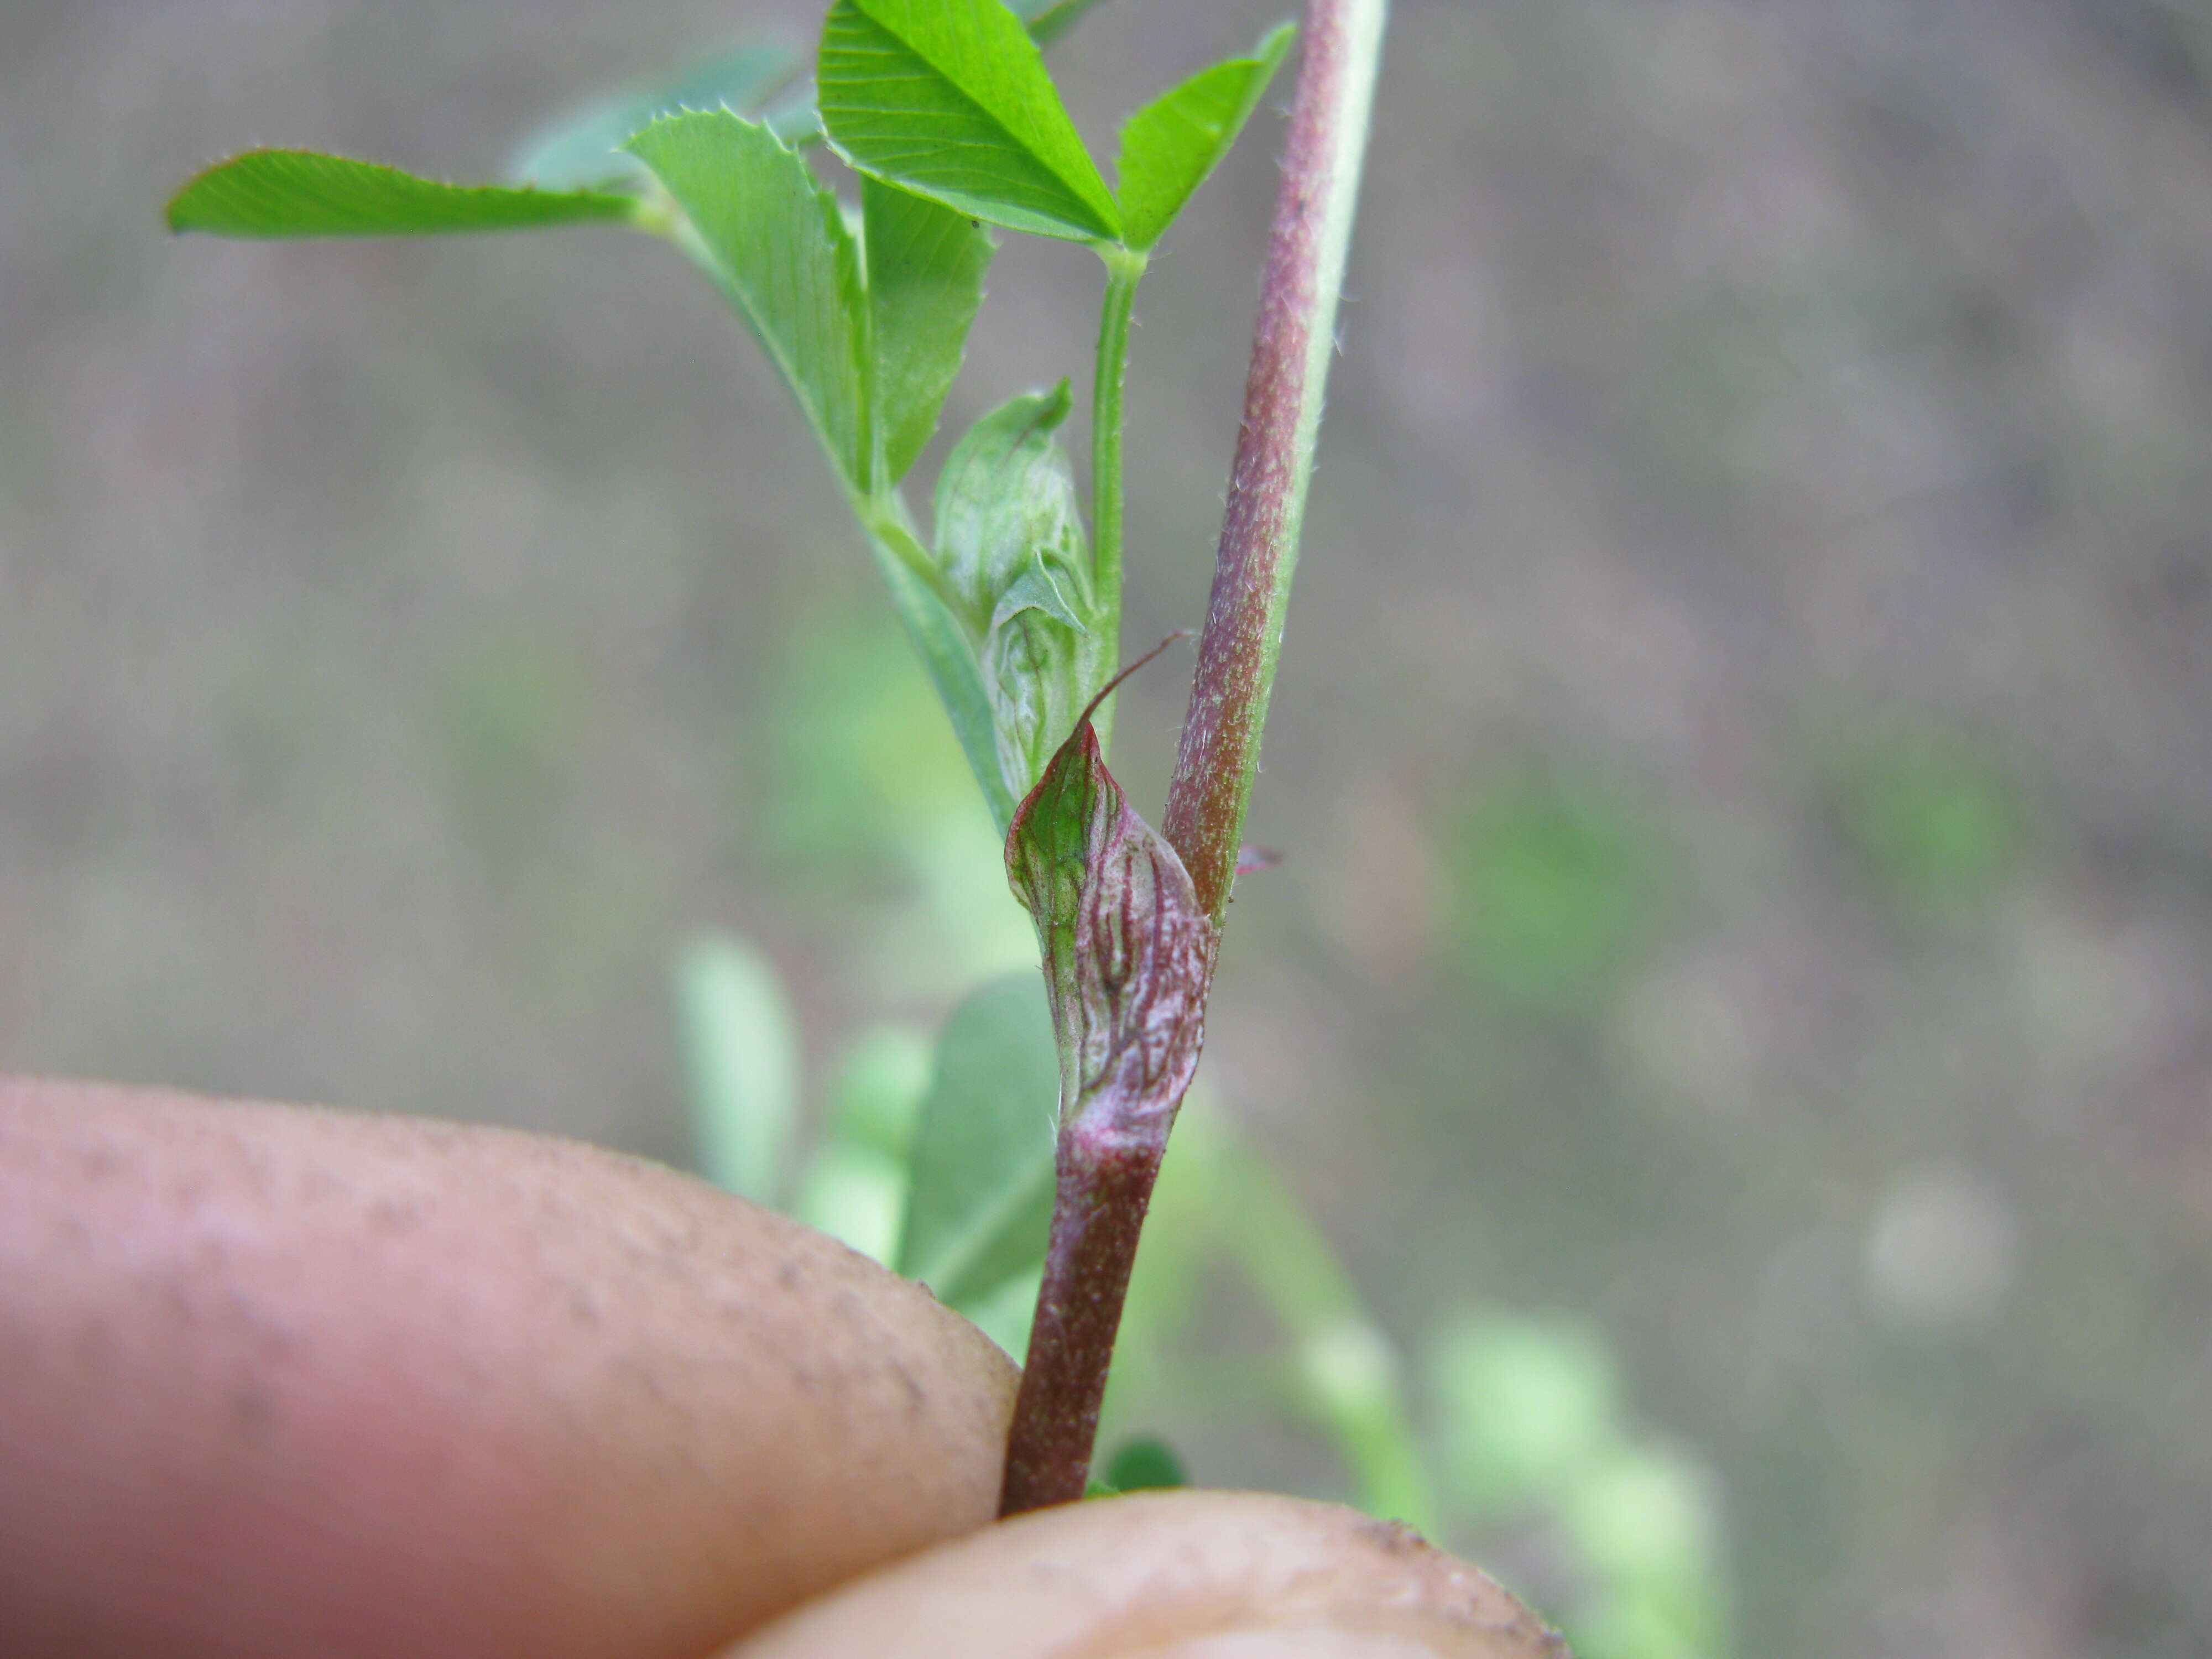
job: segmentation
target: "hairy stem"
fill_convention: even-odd
[[[1135,1251],[1164,1144],[1088,1135],[1074,1129],[1061,1135],[1057,1155],[1056,1197],[1041,1294],[1017,1401],[1001,1492],[1000,1515],[1008,1516],[1081,1498],[1085,1495],[1100,1409]]]
[[[1163,828],[1192,876],[1200,902],[1218,924],[1228,903],[1275,669],[1317,433],[1379,58],[1387,0],[1309,0],[1304,25],[1302,67],[1291,120],[1240,432],[1205,629]]]
[[[1099,248],[1107,272],[1094,370],[1092,423],[1093,583],[1108,647],[1101,659],[1111,665],[1118,657],[1121,603],[1124,511],[1124,393],[1135,293],[1147,264],[1147,255],[1115,244]],[[1112,709],[1110,700],[1096,720],[1103,748],[1110,749]]]
[[[1184,902],[1203,914],[1193,996],[1176,1031],[1194,1065],[1218,921],[1226,905],[1275,659],[1315,441],[1387,8],[1386,0],[1307,0],[1304,46],[1228,508],[1197,675],[1169,803],[1165,833],[1196,885]],[[1064,1100],[1055,1206],[1038,1310],[1014,1415],[1001,1503],[1003,1516],[1083,1496],[1113,1347],[1142,1223],[1188,1070],[1133,1131],[1103,1136]],[[1118,613],[1121,532],[1121,368],[1138,265],[1117,309],[1113,260],[1101,343],[1094,485],[1099,570]]]

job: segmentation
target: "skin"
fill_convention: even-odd
[[[1112,1656],[1194,1659],[1568,1659],[1566,1650],[1531,1613],[1486,1577],[1428,1546],[1407,1529],[1336,1507],[1255,1493],[1178,1492],[1137,1494],[1025,1514],[875,1574],[799,1609],[732,1650],[729,1659],[826,1659],[826,1656],[896,1653],[902,1659],[1107,1659]]]
[[[991,1528],[1016,1373],[995,1346],[927,1295],[823,1237],[665,1169],[572,1143],[488,1128],[58,1083],[0,1079],[0,1650],[15,1659],[116,1655],[701,1659],[813,1595],[842,1590],[730,1650],[785,1656],[1241,1654],[1218,1644],[1242,1626],[1357,1645],[1265,1647],[1269,1654],[1545,1654],[1474,1607],[1499,1591],[1413,1540],[1327,1507],[1217,1493],[1085,1504]],[[1132,1623],[1132,1607],[1181,1611]]]

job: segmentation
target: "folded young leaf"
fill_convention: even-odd
[[[169,229],[255,239],[452,234],[507,230],[588,222],[617,222],[635,219],[639,204],[632,195],[447,184],[386,166],[312,151],[258,149],[211,166],[191,179],[170,198],[166,215]]]
[[[832,1084],[814,1149],[787,1213],[888,1267],[895,1263],[909,1187],[908,1161],[917,1121],[931,1082],[935,1043],[904,1025],[884,1025],[863,1032],[848,1050]]]
[[[722,110],[666,117],[633,136],[625,146],[653,171],[690,222],[684,240],[751,327],[787,381],[841,474],[855,491],[870,489],[873,446],[866,397],[867,313],[857,247],[832,192],[816,182],[804,159],[760,125]]]
[[[781,43],[743,46],[695,64],[665,83],[592,100],[547,123],[522,146],[511,172],[516,181],[553,191],[635,186],[647,175],[644,165],[621,148],[627,139],[659,117],[687,110],[728,109],[748,116],[790,78],[798,64],[797,54]]]
[[[876,357],[876,401],[885,483],[895,483],[908,471],[934,433],[944,399],[960,368],[968,331],[982,297],[982,278],[993,251],[989,233],[968,216],[863,175],[861,196],[864,251]]]
[[[1036,44],[1001,0],[836,0],[825,19],[817,69],[818,106],[830,140],[855,168],[940,201],[954,210],[1010,228],[1079,240],[1113,239],[1120,234],[1116,205],[1053,86]]]
[[[943,585],[978,643],[982,678],[991,700],[1000,771],[1013,799],[1028,793],[1060,734],[1068,730],[1109,670],[1113,646],[1097,614],[1072,474],[1054,433],[1069,410],[1069,389],[1064,381],[1048,392],[1019,396],[980,419],[949,457],[939,477],[934,520]]]
[[[1125,242],[1133,248],[1148,249],[1155,244],[1206,176],[1231,149],[1290,49],[1297,30],[1287,21],[1269,33],[1249,57],[1226,60],[1198,73],[1133,113],[1122,126],[1117,169]]]
[[[1063,728],[1070,714],[1080,706],[1082,672],[1085,660],[1097,653],[1085,649],[1086,636],[1065,626],[1040,609],[1020,610],[993,629],[981,653],[983,676],[992,696],[996,757],[1002,779],[1011,792],[1020,792],[1040,775],[1054,734]]]
[[[1216,934],[1174,849],[1135,813],[1105,767],[1087,710],[1017,812],[1006,844],[1010,881],[1038,929],[1061,1067],[1062,1134],[1079,1133],[1093,1146],[1122,1144],[1158,1155],[1198,1062]]]
[[[948,1020],[939,1046],[936,1075],[917,1123],[911,1153],[912,1185],[895,1269],[929,1285],[940,1301],[965,1310],[1019,1274],[1033,1271],[1043,1258],[1054,1189],[1054,1115],[1057,1076],[1043,988],[1036,975],[1026,971],[987,984],[962,1002]]]
[[[1072,407],[1069,384],[1064,380],[1047,392],[1020,394],[980,417],[949,455],[939,477],[934,503],[934,538],[947,589],[979,640],[990,628],[1009,589],[1026,573],[1038,566],[1068,602],[1067,620],[1079,626],[1091,614],[1090,586],[1083,526],[1069,465],[1054,435]]]

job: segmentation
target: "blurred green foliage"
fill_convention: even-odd
[[[1181,1460],[1168,1443],[1156,1436],[1139,1435],[1122,1441],[1104,1462],[1104,1483],[1118,1492],[1185,1487],[1190,1483]]]
[[[854,933],[875,981],[888,988],[941,991],[1031,963],[1036,948],[1029,922],[1007,888],[998,838],[969,778],[966,763],[897,627],[873,606],[814,611],[800,618],[763,667],[788,690],[768,702],[759,771],[768,783],[744,801],[761,854],[823,911],[848,919],[857,906],[870,922]]]
[[[1463,964],[1479,987],[1504,1003],[1552,1012],[1583,1013],[1601,1003],[1621,977],[1661,913],[1668,869],[1656,835],[1643,813],[1619,792],[1594,778],[1560,778],[1533,771],[1498,778],[1480,793],[1460,830],[1455,851],[1454,932]]]
[[[964,1310],[978,1306],[1042,1261],[1054,1194],[1055,1121],[1060,1079],[1044,988],[1035,971],[1018,971],[973,990],[949,1015],[938,1044],[934,1074],[912,1138],[907,1205],[895,1265],[901,1273],[926,1280],[948,1305]]]
[[[1464,1523],[1492,1528],[1517,1522],[1554,1530],[1574,1558],[1577,1589],[1561,1606],[1568,1632],[1583,1659],[1711,1659],[1728,1649],[1725,1583],[1709,1473],[1680,1451],[1639,1437],[1629,1425],[1608,1346],[1595,1329],[1574,1322],[1529,1320],[1493,1310],[1463,1310],[1442,1320],[1426,1339],[1424,1365],[1448,1504]]]
[[[2012,871],[2021,852],[2027,829],[2026,809],[2016,784],[1997,757],[1960,732],[1922,728],[1859,747],[1843,764],[1839,787],[1841,826],[1863,867],[1894,911],[1911,919],[1941,920],[1965,915],[1986,901]]]
[[[908,1026],[884,1025],[864,1030],[854,1038],[830,1087],[820,1139],[797,1193],[793,1213],[879,1262],[893,1259],[904,1219],[911,1142],[931,1079],[932,1044],[927,1034]]]
[[[988,820],[973,797],[965,763],[917,662],[879,605],[816,611],[800,617],[759,670],[776,695],[763,702],[771,718],[766,733],[775,785],[750,803],[770,852],[792,866],[835,876],[866,869],[908,845],[916,826],[956,816],[975,819],[988,846]]]
[[[1458,1501],[1471,1516],[1494,1516],[1526,1503],[1533,1493],[1565,1488],[1607,1449],[1621,1410],[1610,1355],[1595,1332],[1577,1325],[1548,1324],[1462,1311],[1438,1322],[1425,1344],[1424,1370],[1429,1396],[1443,1423],[1443,1466]]]
[[[716,935],[695,941],[678,963],[676,977],[679,1027],[703,1174],[718,1184],[758,1204],[774,1205],[785,1188],[786,1147],[799,1108],[799,1058],[795,1016],[779,976],[764,955],[744,941]]]

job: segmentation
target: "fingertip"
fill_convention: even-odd
[[[0,1080],[0,1652],[18,1656],[302,1654],[690,1659],[808,1595],[991,1518],[1015,1372],[988,1340],[927,1295],[825,1237],[667,1170],[574,1143],[459,1125],[70,1085]]]
[[[1182,1492],[1137,1494],[1031,1513],[938,1547],[799,1607],[726,1653],[723,1659],[824,1659],[863,1652],[884,1659],[949,1659],[987,1652],[995,1659],[1037,1659],[1073,1652],[1094,1659],[1566,1659],[1565,1644],[1528,1610],[1484,1575],[1430,1546],[1407,1529],[1338,1507],[1264,1494]]]

